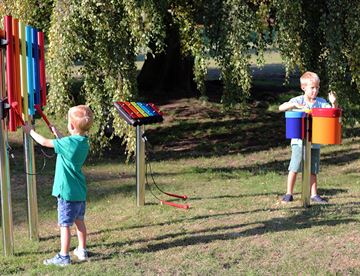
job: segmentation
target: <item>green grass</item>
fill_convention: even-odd
[[[50,196],[52,185],[55,159],[46,159],[46,167],[42,172],[43,158],[40,149],[36,146],[37,180],[40,234],[40,242],[28,240],[26,207],[26,183],[23,167],[22,136],[20,132],[8,134],[15,159],[10,159],[14,224],[15,256],[9,257],[0,256],[0,275],[39,275],[288,275],[360,275],[359,247],[360,189],[360,146],[359,127],[352,129],[341,145],[322,147],[321,172],[319,176],[319,193],[330,201],[327,205],[313,205],[306,209],[301,206],[301,177],[299,176],[295,189],[295,202],[285,205],[279,201],[285,191],[288,161],[290,156],[289,142],[284,137],[284,114],[277,112],[279,104],[298,94],[297,80],[291,80],[290,85],[284,87],[281,72],[274,77],[267,77],[265,73],[256,75],[247,110],[234,109],[226,112],[220,104],[192,99],[183,99],[165,102],[160,108],[165,114],[165,121],[161,124],[146,126],[146,134],[148,138],[147,155],[157,185],[162,189],[169,192],[188,195],[189,211],[158,204],[158,198],[183,204],[181,200],[170,198],[160,193],[153,184],[151,176],[146,191],[146,205],[140,208],[136,207],[135,160],[126,165],[121,145],[113,145],[111,155],[101,158],[91,157],[84,168],[89,188],[86,219],[88,230],[88,247],[91,259],[84,263],[75,262],[67,268],[47,267],[42,265],[42,260],[53,256],[59,249],[59,233],[56,223],[56,200]],[[41,120],[36,120],[36,127],[39,132],[50,137],[47,127]],[[50,118],[65,134],[67,122]],[[72,248],[76,247],[76,236],[72,240]]]
[[[319,178],[319,193],[329,199],[329,205],[314,205],[306,209],[302,207],[300,198],[301,178],[297,182],[294,202],[286,205],[280,203],[280,197],[284,193],[289,153],[288,141],[283,138],[283,115],[263,109],[254,109],[247,113],[235,110],[224,115],[217,104],[203,104],[193,98],[164,104],[161,108],[167,115],[163,124],[148,127],[146,132],[152,147],[148,147],[148,155],[156,183],[164,190],[175,193],[188,195],[191,208],[187,211],[160,205],[149,189],[159,198],[181,203],[181,201],[164,196],[152,185],[146,190],[146,206],[136,208],[134,163],[124,164],[122,154],[99,160],[92,158],[84,167],[89,189],[86,221],[88,229],[88,248],[91,253],[90,262],[78,263],[65,268],[47,267],[42,265],[43,259],[53,256],[59,250],[59,240],[56,222],[56,202],[50,195],[51,191],[54,160],[48,160],[46,168],[37,178],[39,210],[40,242],[30,241],[27,235],[25,178],[22,169],[22,152],[20,133],[10,134],[10,143],[14,148],[16,165],[11,160],[14,220],[15,255],[11,257],[0,257],[0,274],[53,275],[190,275],[317,275],[337,274],[346,275],[360,273],[359,248],[360,235],[358,226],[359,220],[360,173],[359,169],[360,137],[346,137],[342,145],[322,147],[322,168]],[[48,134],[46,127],[39,120],[37,124],[40,132]],[[42,156],[37,152],[38,168],[42,163]],[[72,240],[72,249],[76,246],[76,236]]]

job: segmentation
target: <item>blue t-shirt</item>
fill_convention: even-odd
[[[87,136],[76,135],[72,135],[58,139],[53,140],[54,149],[57,154],[55,173],[55,177],[53,186],[52,195],[56,197],[60,197],[65,200],[70,201],[85,201],[86,199],[87,188],[85,178],[81,170],[89,151],[89,145]]]
[[[290,99],[289,103],[295,103],[299,104],[304,105],[304,109],[321,108],[331,108],[331,106],[325,99],[317,97],[314,103],[309,103],[305,102],[305,98],[304,95],[301,95]],[[291,145],[295,145],[294,144],[302,146],[302,139],[298,139],[295,138],[291,139]],[[320,145],[318,144],[312,144],[312,148],[319,149],[320,149]]]

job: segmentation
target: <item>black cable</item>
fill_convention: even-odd
[[[154,193],[151,186],[148,181],[147,174],[148,176],[147,167],[148,169],[148,164],[146,161],[145,171],[145,175],[146,185],[148,185],[150,193],[158,200],[161,202],[162,200],[154,194]]]
[[[151,144],[148,141],[148,140],[144,133],[141,138],[142,139],[143,139],[145,146],[145,175],[146,185],[148,185],[150,193],[158,200],[161,202],[163,201],[159,198],[159,197],[155,195],[151,186],[148,180],[148,165],[150,169],[150,175],[153,181],[153,184],[161,191],[157,185],[153,176],[153,175],[150,163],[148,160],[147,155],[146,153],[148,152],[147,149],[147,144]]]
[[[24,158],[24,162],[23,169],[24,167],[23,173],[27,175],[35,176],[38,175],[42,175],[45,168],[47,164],[47,159],[50,159],[54,157],[55,155],[54,153],[52,156],[47,154],[43,149],[43,147],[41,147],[40,150],[42,154],[43,158],[43,163],[41,168],[38,173],[30,173],[26,171],[26,161]],[[18,165],[14,154],[13,153],[14,150],[13,149],[9,144],[7,144],[7,148],[8,154],[11,158],[16,168],[17,166]]]
[[[158,190],[162,193],[166,195],[170,195],[169,194],[158,186],[154,178],[153,172],[152,170],[151,163],[149,162],[147,162],[147,158],[145,158],[146,168],[145,176],[147,181],[147,166],[149,166],[150,175],[152,179],[153,183]],[[145,143],[145,153],[150,152],[146,147],[148,143],[150,146],[150,143],[149,143],[147,138],[143,133],[142,138]],[[149,186],[150,188],[150,184],[147,182],[147,183]]]

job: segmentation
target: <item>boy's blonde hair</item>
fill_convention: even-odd
[[[82,132],[86,132],[87,131],[91,128],[93,121],[93,113],[89,107],[85,105],[79,105],[77,106],[71,107],[68,112],[69,120],[73,125],[75,128]]]
[[[311,82],[318,82],[316,83],[320,84],[320,80],[319,76],[315,73],[313,72],[307,71],[300,77],[300,81],[301,87],[310,83]]]

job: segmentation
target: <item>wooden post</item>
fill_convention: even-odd
[[[302,179],[302,203],[305,208],[310,207],[310,201],[311,169],[311,143],[310,139],[311,119],[309,114],[306,114],[306,117],[304,118],[305,122],[305,133],[303,141],[302,151],[303,155]]]

